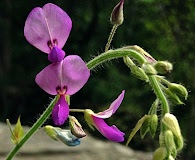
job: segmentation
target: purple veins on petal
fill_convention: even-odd
[[[64,95],[60,95],[60,97],[56,104],[55,104],[53,109],[52,112],[52,117],[54,124],[59,126],[64,124],[64,123],[68,117],[69,113],[69,107],[65,99],[65,96]]]
[[[111,141],[118,142],[123,142],[124,140],[124,136],[125,134],[118,129],[115,125],[111,126],[108,126],[104,120],[100,118],[94,117],[92,114],[92,118],[97,129],[102,135]]]
[[[65,11],[64,11],[59,7],[51,3],[49,3],[45,5],[44,4],[43,8],[37,7],[32,10],[28,16],[26,20],[24,30],[24,34],[28,42],[40,50],[46,53],[50,53],[52,47],[57,46],[61,49],[63,49],[62,48],[66,42],[71,30],[72,26],[72,22],[70,18]]]

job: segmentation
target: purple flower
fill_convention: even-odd
[[[40,50],[48,54],[48,59],[53,63],[62,61],[65,55],[65,53],[62,49],[66,42],[72,27],[72,22],[69,16],[59,7],[51,3],[49,3],[45,5],[44,4],[43,8],[37,7],[32,10],[28,16],[26,20],[24,30],[24,34],[28,42]]]
[[[102,112],[97,113],[97,114],[92,111],[93,110],[87,109],[85,112],[85,119],[89,126],[93,129],[93,126],[105,137],[110,140],[116,142],[120,142],[124,141],[124,136],[125,134],[118,129],[115,125],[111,126],[108,126],[104,120],[105,119],[111,117],[116,111],[122,102],[122,101],[124,97],[125,91],[122,91],[122,92],[114,102],[112,102],[112,103],[108,109]]]
[[[52,118],[54,122],[55,125],[62,125],[68,117],[69,113],[69,107],[67,102],[66,101],[65,96],[68,95],[72,95],[79,91],[84,85],[87,81],[90,75],[90,71],[87,67],[85,63],[79,56],[75,55],[71,55],[66,57],[62,60],[63,61],[57,63],[53,63],[46,67],[39,73],[37,75],[35,79],[36,83],[46,92],[51,95],[59,95],[59,98],[54,107],[52,111]]]

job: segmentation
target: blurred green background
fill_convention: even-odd
[[[35,83],[34,79],[36,74],[48,64],[47,55],[38,50],[29,44],[24,38],[23,31],[25,21],[29,13],[33,8],[38,6],[42,7],[46,3],[51,2],[57,4],[66,11],[73,21],[73,27],[70,35],[63,49],[68,54],[78,54],[87,62],[93,57],[103,51],[110,31],[112,26],[109,22],[109,17],[113,7],[119,2],[116,0],[109,1],[103,0],[86,0],[78,1],[60,0],[50,1],[42,0],[38,1],[32,0],[25,1],[17,0],[1,0],[0,5],[0,88],[0,119],[3,123],[7,117],[12,123],[16,122],[18,116],[21,115],[22,124],[27,125],[32,125],[43,111],[49,102],[50,96],[40,89]],[[195,1],[191,0],[177,0],[171,1],[167,0],[163,1],[159,0],[126,0],[124,8],[125,21],[118,29],[111,47],[116,48],[126,45],[139,45],[147,51],[158,60],[168,60],[173,63],[174,69],[172,73],[167,76],[170,81],[180,83],[186,86],[189,92],[189,97],[184,106],[177,106],[172,109],[173,113],[178,117],[186,143],[186,146],[179,159],[183,160],[190,159],[195,159],[195,131],[194,127],[195,115],[195,104],[194,100],[195,94],[195,68],[194,64],[195,58],[195,45],[193,44],[195,39]],[[122,105],[114,116],[106,122],[117,125],[122,131],[126,132],[126,137],[128,137],[129,133],[141,116],[147,113],[155,97],[149,86],[131,75],[129,69],[123,64],[122,60],[117,60],[107,63],[91,72],[91,78],[81,91],[71,97],[71,108],[90,108],[97,112],[107,108],[112,101],[125,89],[126,93]],[[158,144],[158,135],[153,141],[149,135],[142,141],[138,133],[129,146],[135,149],[153,151]],[[87,128],[82,115],[75,115],[80,117],[79,121]],[[96,136],[102,137],[98,132],[94,132]],[[45,123],[52,124],[51,118]]]

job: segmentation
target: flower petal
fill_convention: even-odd
[[[64,95],[60,95],[60,97],[56,104],[55,104],[53,109],[52,112],[52,118],[55,125],[63,125],[67,118],[68,118],[69,112],[69,107],[65,99]]]
[[[57,139],[58,139],[64,143],[65,144],[69,146],[76,146],[80,144],[80,142],[79,138],[78,138],[73,135],[72,134],[70,130],[63,130],[55,129],[54,127],[54,131],[55,131],[57,135],[56,134]]]
[[[122,92],[115,101],[113,101],[109,108],[106,110],[102,112],[100,112],[96,114],[94,112],[93,116],[100,118],[104,118],[103,119],[111,117],[116,111],[122,102],[123,98],[124,98],[125,90],[122,91]]]
[[[87,67],[85,63],[79,56],[75,55],[72,55],[65,57],[64,61],[63,59],[61,78],[62,82],[61,86],[64,87],[65,85],[67,89],[66,93],[67,95],[71,95],[79,91],[84,85],[87,82],[90,75],[90,71]]]
[[[54,48],[53,46],[53,48],[49,54],[48,56],[48,60],[53,63],[61,62],[65,56],[65,52],[59,48],[55,46]]]
[[[124,140],[124,136],[125,134],[118,129],[115,125],[111,126],[108,126],[103,119],[95,117],[92,114],[92,118],[94,122],[95,126],[100,133],[105,137],[110,140],[116,142],[123,142]]]
[[[36,83],[46,92],[52,95],[56,95],[57,93],[56,89],[59,87],[62,89],[65,87],[67,91],[66,92],[67,95],[71,95],[75,93],[81,89],[87,81],[90,75],[90,71],[87,67],[85,63],[79,56],[75,55],[70,55],[72,56],[66,56],[64,60],[58,63],[54,63],[46,67],[39,73],[37,75],[35,79]]]
[[[46,53],[50,53],[51,48],[49,48],[48,43],[51,43],[53,47],[53,43],[54,43],[61,49],[64,45],[68,37],[72,27],[72,22],[69,16],[59,7],[51,3],[49,3],[45,5],[44,4],[43,8],[37,7],[32,10],[28,16],[26,20],[24,30],[24,34],[27,40],[27,41],[40,50]]]
[[[58,88],[56,87],[61,87],[61,78],[62,64],[63,62],[62,61],[59,63],[55,63],[51,64],[46,67],[40,72],[37,74],[35,80],[38,85],[46,92],[49,94],[53,95],[57,95],[58,94],[56,89]]]

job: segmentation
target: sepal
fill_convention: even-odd
[[[21,116],[19,116],[16,124],[13,130],[11,129],[11,125],[8,119],[6,120],[11,132],[11,140],[13,144],[17,145],[23,137],[24,135],[24,130],[21,124],[20,117]]]

